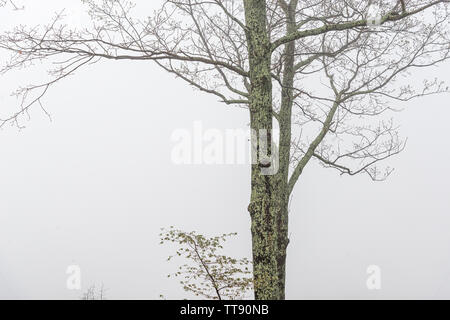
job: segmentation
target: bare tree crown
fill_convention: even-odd
[[[260,2],[267,7],[267,33],[270,39],[271,75],[273,86],[273,118],[282,125],[292,121],[292,130],[289,135],[291,172],[289,187],[291,191],[306,165],[313,158],[323,165],[349,175],[365,173],[375,180],[384,179],[392,169],[381,170],[377,163],[402,151],[404,144],[388,113],[396,108],[394,102],[447,91],[447,87],[437,79],[425,80],[418,88],[408,81],[408,75],[423,68],[435,65],[448,59],[450,46],[448,0],[370,1],[336,0],[269,0]],[[91,25],[82,29],[72,28],[64,23],[64,14],[58,14],[49,24],[34,27],[18,26],[0,36],[0,48],[11,51],[11,60],[0,69],[2,73],[48,59],[55,63],[56,68],[50,71],[51,79],[46,83],[28,85],[16,93],[24,98],[20,109],[15,113],[0,119],[0,126],[12,123],[20,126],[21,119],[31,107],[38,104],[52,85],[86,66],[104,59],[152,61],[197,89],[216,96],[224,103],[247,108],[252,87],[249,80],[248,29],[245,19],[244,1],[228,0],[169,0],[153,15],[146,19],[133,18],[134,3],[120,0],[83,0],[91,18]],[[368,13],[375,5],[379,10],[379,25],[371,26]]]

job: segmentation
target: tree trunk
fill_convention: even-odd
[[[285,45],[283,63],[282,91],[280,112],[278,117],[280,129],[279,158],[278,186],[274,203],[279,207],[277,224],[278,232],[278,248],[277,255],[278,283],[280,299],[285,299],[286,261],[286,253],[289,242],[288,233],[288,215],[289,197],[290,191],[288,186],[291,143],[291,132],[293,97],[293,89],[295,72],[294,67],[295,42],[291,41]],[[286,17],[287,23],[286,34],[290,34],[296,30],[295,15],[295,10],[297,5],[297,1],[291,1],[286,11]]]
[[[274,175],[262,175],[263,164],[260,160],[260,149],[272,151],[272,126],[273,112],[271,68],[271,52],[269,35],[266,29],[266,0],[244,0],[245,9],[250,77],[250,121],[252,132],[258,136],[253,140],[256,144],[256,161],[253,162],[251,180],[251,201],[248,209],[251,216],[252,248],[253,256],[255,300],[277,300],[285,298],[286,251],[289,242],[288,235],[288,210],[289,196],[288,179],[290,154],[291,132],[292,91],[294,72],[294,50],[296,45],[292,42],[287,44],[285,50],[285,67],[283,77],[283,84],[282,103],[279,115],[280,131],[279,160],[279,171]],[[267,133],[266,145],[262,147],[260,139],[261,130]],[[293,15],[288,17],[294,22]],[[295,26],[295,21],[291,26]]]
[[[272,88],[270,64],[271,53],[269,38],[266,29],[266,0],[244,0],[246,22],[250,75],[250,123],[252,131],[258,136],[253,140],[256,144],[256,158],[252,163],[251,184],[251,197],[248,209],[251,216],[251,222],[254,282],[255,300],[276,300],[280,298],[278,282],[277,253],[277,211],[272,202],[272,196],[276,177],[262,174],[262,170],[264,165],[261,161],[260,152],[264,149],[270,152],[272,145]],[[267,134],[264,147],[260,138],[263,133]]]
[[[278,238],[277,259],[278,279],[278,283],[279,299],[284,301],[285,297],[286,269],[287,246],[289,242],[288,235],[288,202],[286,201],[283,205],[280,211],[278,229]],[[285,201],[285,199],[280,199],[280,201]]]

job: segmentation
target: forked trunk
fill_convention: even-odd
[[[289,165],[290,135],[290,121],[291,113],[290,108],[285,108],[279,113],[284,120],[280,127],[279,168],[275,169],[273,174],[267,174],[267,161],[261,155],[272,152],[272,129],[273,109],[272,102],[271,49],[270,41],[266,26],[266,0],[244,0],[247,32],[247,39],[249,59],[250,93],[250,122],[252,133],[256,136],[253,140],[256,151],[256,158],[252,164],[251,185],[251,199],[248,209],[251,216],[252,247],[253,255],[255,300],[277,300],[285,298],[285,280],[286,250],[288,242],[288,216],[287,212],[289,191],[287,181]],[[272,162],[269,166],[277,166],[278,160],[276,164]]]
[[[262,163],[260,156],[262,149],[271,150],[272,142],[272,88],[270,64],[270,42],[266,30],[266,5],[265,0],[244,0],[247,31],[247,36],[250,70],[250,110],[251,128],[256,135],[254,139],[257,159],[253,159],[251,182],[251,199],[248,209],[251,216],[251,223],[255,300],[266,300],[279,299],[277,257],[277,216],[272,204],[272,197],[274,180],[273,176],[261,174],[266,163]],[[260,139],[262,133],[266,136]]]

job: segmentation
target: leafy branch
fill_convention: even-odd
[[[168,257],[168,261],[172,260],[175,256],[183,258],[189,261],[179,267],[177,272],[167,275],[181,278],[180,283],[185,291],[192,293],[197,296],[201,296],[207,299],[224,300],[244,299],[253,290],[251,263],[247,258],[237,259],[219,253],[223,248],[223,244],[228,238],[238,235],[234,233],[225,234],[209,238],[195,232],[187,232],[171,227],[167,230],[163,228],[160,234],[161,244],[169,242],[179,245],[174,255]]]

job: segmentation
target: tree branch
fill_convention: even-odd
[[[271,44],[271,49],[272,51],[276,50],[279,46],[288,42],[293,41],[304,38],[318,35],[326,33],[332,31],[340,31],[352,29],[359,27],[363,27],[368,25],[368,19],[362,19],[356,21],[326,25],[319,28],[308,30],[297,31],[278,39]],[[381,25],[388,22],[397,21],[416,14],[438,4],[442,3],[446,3],[450,2],[450,0],[438,0],[415,10],[408,12],[403,12],[400,14],[396,14],[394,15],[390,12],[381,18]]]

